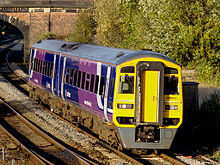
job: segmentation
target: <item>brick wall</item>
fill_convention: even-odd
[[[58,13],[50,12],[52,13],[47,12],[27,13],[7,13],[3,12],[5,13],[0,13],[0,14],[4,14],[16,17],[21,21],[25,22],[25,25],[29,26],[29,34],[28,38],[29,42],[29,46],[38,41],[41,35],[49,31],[49,19],[50,21],[50,31],[58,35],[64,35],[64,36],[71,32],[73,30],[75,21],[77,17],[78,13]],[[23,32],[23,30],[21,29],[19,30]]]

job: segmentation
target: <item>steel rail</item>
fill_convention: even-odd
[[[20,120],[21,120],[39,134],[46,139],[51,142],[55,145],[59,147],[64,151],[68,153],[74,157],[78,162],[80,164],[97,164],[87,159],[82,156],[78,155],[74,152],[68,149],[52,138],[42,130],[34,125],[23,116],[15,110],[9,105],[0,97],[0,100],[11,110],[15,113]],[[9,46],[6,46],[1,50],[0,51],[1,52],[6,49],[16,44],[13,44]],[[36,153],[35,153],[39,158],[44,159],[39,155]],[[49,163],[49,161],[44,161],[48,164],[52,164],[54,163]],[[8,83],[8,81],[3,75],[2,79],[3,77]],[[11,71],[13,71],[12,66],[10,69],[12,69]],[[32,151],[33,153],[35,152],[33,151]]]
[[[167,155],[163,153],[159,155],[161,156],[159,157],[161,157],[166,160],[167,160],[173,164],[178,165],[185,165],[185,163],[183,163]]]
[[[6,129],[0,124],[0,129],[2,130],[8,135],[12,138],[13,138],[13,140],[17,142],[17,143],[21,145],[21,148],[25,150],[38,161],[38,163],[45,165],[47,164],[51,164],[51,163],[47,161],[47,160],[43,158],[35,152],[30,150],[31,149],[27,149],[29,148],[27,147],[20,141],[14,136]],[[5,103],[4,100],[3,101],[1,97],[0,99],[0,103],[4,103],[3,104]]]
[[[70,122],[66,120],[52,112],[48,109],[41,105],[40,105],[42,108],[46,110],[51,114],[60,120],[61,120],[67,123],[75,128],[80,131],[97,141],[103,146],[108,149],[115,153],[119,156],[127,160],[127,161],[133,163],[131,164],[139,165],[144,164],[140,162],[131,157],[124,153],[112,147],[103,141],[87,132],[80,128],[76,126]],[[160,157],[169,161],[175,164],[179,165],[183,165],[184,164],[177,160],[167,155],[163,154],[161,154]],[[7,58],[10,52],[6,55],[6,61],[8,66],[11,71],[12,72],[18,77],[24,81],[27,82],[27,80],[22,78],[20,75],[16,74],[10,64],[10,63]]]
[[[119,156],[123,158],[129,162],[130,162],[135,165],[142,165],[144,164],[136,160],[130,156],[112,147],[108,144],[96,137],[91,134],[80,128],[68,121],[56,114],[52,112],[48,109],[42,105],[38,105],[40,106],[51,114],[58,119],[68,124],[69,125],[70,125],[79,131],[93,139],[97,141],[98,141],[99,144],[115,153]]]
[[[140,165],[143,164],[129,156],[122,152],[110,146],[104,142],[92,135],[86,132],[78,127],[77,127],[71,123],[67,121],[59,116],[53,113],[52,112],[41,105],[41,107],[45,109],[51,114],[61,120],[67,123],[72,126],[78,130],[83,132],[85,134],[97,141],[99,141],[100,144],[106,148],[117,154],[118,156],[122,157],[128,161],[136,165]],[[8,66],[11,71],[12,72],[18,77],[22,79],[22,80],[26,82],[26,80],[21,77],[22,76],[16,74],[10,64],[7,57],[10,53],[11,52],[7,53],[6,57],[6,61]]]
[[[23,116],[19,113],[13,108],[8,104],[0,97],[0,101],[6,105],[9,109],[15,113],[17,117],[25,123],[25,124],[44,138],[51,142],[53,144],[57,146],[63,150],[64,151],[68,153],[74,157],[71,157],[75,159],[79,162],[78,163],[82,165],[87,164],[96,164],[92,162],[83,157],[78,155],[74,152],[68,149],[52,138],[48,135],[42,130],[34,125]],[[43,158],[38,155],[42,160]],[[47,163],[51,161],[46,161]],[[48,164],[52,164],[54,163],[50,163]],[[34,152],[33,150],[32,152]]]

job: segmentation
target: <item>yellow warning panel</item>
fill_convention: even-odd
[[[141,122],[158,122],[158,91],[159,75],[159,71],[156,71],[146,70],[142,72],[142,101],[141,118]]]

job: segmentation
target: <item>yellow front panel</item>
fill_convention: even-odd
[[[142,111],[141,118],[142,122],[157,122],[157,118],[158,94],[158,79],[159,71],[151,71],[147,70],[142,72],[142,108],[141,113]]]

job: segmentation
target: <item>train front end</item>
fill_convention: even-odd
[[[155,57],[147,57],[135,59],[122,63],[117,67],[116,76],[113,121],[117,129],[123,148],[130,149],[169,149],[175,136],[177,130],[180,126],[182,122],[182,118],[183,114],[182,109],[183,102],[182,101],[182,90],[181,71],[181,67],[170,59]]]

